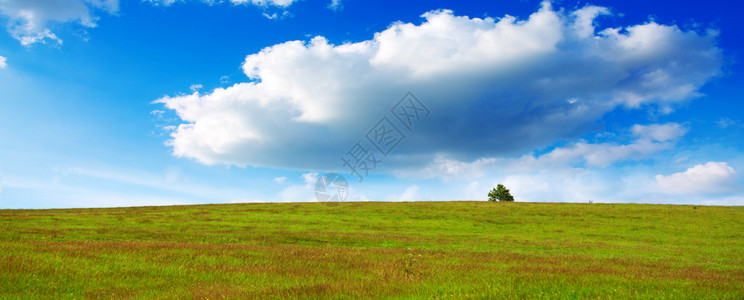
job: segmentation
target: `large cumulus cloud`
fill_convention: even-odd
[[[610,13],[606,8],[590,6],[574,11],[556,10],[547,2],[525,20],[506,15],[501,19],[460,17],[448,9],[424,13],[421,24],[395,23],[369,40],[335,45],[320,35],[308,41],[291,41],[271,46],[246,57],[242,68],[250,80],[204,94],[197,93],[164,97],[155,101],[176,112],[182,121],[169,142],[176,156],[193,158],[202,163],[247,166],[267,166],[297,169],[340,169],[340,158],[407,91],[413,92],[431,111],[430,116],[421,120],[389,158],[392,162],[424,166],[435,160],[475,161],[481,158],[515,154],[578,137],[597,128],[596,122],[605,114],[619,107],[670,111],[677,103],[698,97],[700,87],[720,72],[722,58],[715,32],[684,31],[677,27],[650,22],[618,28],[595,29],[597,16]]]

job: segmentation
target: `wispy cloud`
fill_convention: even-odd
[[[48,28],[49,23],[75,23],[85,28],[93,28],[97,26],[98,17],[95,13],[114,14],[119,11],[119,0],[97,0],[93,1],[75,0],[40,1],[13,0],[0,1],[0,14],[7,17],[6,30],[24,46],[30,46],[37,43],[45,43],[49,41],[58,45],[62,45],[62,40]]]
[[[343,10],[343,5],[342,0],[331,0],[327,7],[332,10],[336,11],[340,11]]]
[[[221,2],[228,2],[235,5],[253,5],[267,7],[288,7],[298,0],[228,0],[224,1],[210,0],[142,0],[145,2],[151,3],[155,5],[169,6],[181,2],[200,2],[210,4],[217,4]]]
[[[607,143],[590,143],[581,141],[555,148],[548,152],[540,155],[532,154],[524,155],[517,158],[484,157],[470,162],[457,160],[443,156],[438,156],[423,168],[417,167],[401,168],[392,172],[398,176],[406,178],[436,178],[446,181],[466,178],[480,178],[497,169],[525,172],[555,168],[584,167],[597,168],[607,167],[617,162],[641,160],[661,151],[671,149],[675,146],[676,140],[686,134],[687,129],[678,123],[669,123],[665,124],[634,125],[630,132],[636,139],[627,144]]]
[[[50,24],[72,24],[87,29],[98,27],[98,21],[101,15],[117,15],[120,7],[120,0],[65,0],[43,1],[15,0],[2,0],[0,4],[0,15],[5,16],[6,22],[5,26],[10,35],[26,47],[36,44],[44,44],[48,42],[59,47],[64,42],[57,34],[50,29]],[[253,5],[269,9],[277,9],[281,11],[270,14],[266,13],[268,17],[279,18],[292,15],[285,9],[298,0],[229,0],[225,1],[234,5]],[[170,6],[180,2],[197,2],[215,5],[224,1],[206,0],[142,0],[155,6]]]
[[[734,183],[737,176],[736,171],[725,162],[707,162],[709,163],[694,166],[683,172],[675,173],[667,176],[663,175],[657,175],[656,179],[661,189],[668,193],[677,194],[708,194],[727,193],[742,189]]]
[[[39,197],[48,201],[45,207],[93,207],[116,206],[159,205],[208,203],[220,202],[224,203],[256,196],[254,191],[246,189],[232,188],[221,186],[214,186],[189,179],[177,168],[170,168],[161,174],[117,168],[66,167],[53,169],[54,175],[51,179],[47,178],[32,177],[6,176],[3,183],[6,193],[13,193],[17,191],[23,191],[40,195]],[[34,203],[27,203],[19,202],[14,204],[19,207],[33,207]]]
[[[720,118],[716,123],[720,128],[724,128],[724,129],[729,127],[734,126],[740,123],[740,122],[733,120],[729,118]]]

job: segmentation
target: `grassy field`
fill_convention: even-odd
[[[186,298],[190,299],[243,298],[602,298],[713,298],[744,299],[744,207],[667,206],[663,205],[452,202],[387,203],[367,202],[328,207],[318,203],[217,205],[59,210],[0,210],[0,298]]]

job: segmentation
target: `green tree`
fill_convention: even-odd
[[[488,193],[489,201],[507,201],[511,202],[515,200],[514,199],[509,190],[502,184],[498,184],[496,188],[494,188]]]

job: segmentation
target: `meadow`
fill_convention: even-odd
[[[244,204],[51,210],[0,210],[0,299],[37,298],[70,299],[93,298],[163,298],[186,299],[254,298],[421,298],[539,298],[562,299],[587,298],[647,298],[744,299],[744,207],[685,206],[665,205],[459,202],[427,202],[397,203],[343,203],[331,207],[317,203]]]

